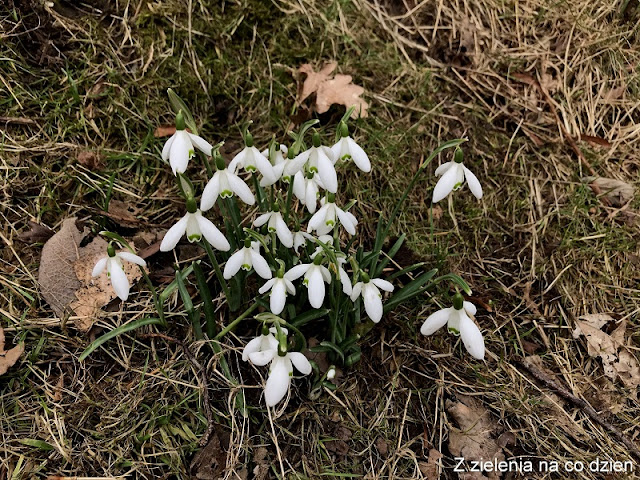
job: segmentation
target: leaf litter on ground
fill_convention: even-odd
[[[0,327],[0,375],[5,374],[18,360],[24,351],[24,343],[20,343],[16,346],[6,351],[5,350],[5,338],[4,331],[2,327]]]

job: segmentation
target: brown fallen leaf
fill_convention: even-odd
[[[360,86],[353,84],[351,76],[338,74],[331,78],[329,78],[337,66],[337,62],[330,62],[323,67],[319,72],[315,72],[310,64],[305,64],[300,67],[298,71],[305,74],[306,78],[300,90],[299,101],[300,103],[314,93],[316,94],[316,99],[315,104],[317,113],[326,113],[332,105],[336,104],[343,105],[348,108],[354,106],[355,108],[352,114],[352,118],[365,117],[368,115],[367,111],[368,103],[360,97],[364,92],[364,88]]]
[[[640,385],[640,364],[635,356],[627,347],[625,343],[626,321],[622,320],[610,335],[601,329],[610,322],[616,322],[613,318],[606,314],[586,315],[575,321],[576,327],[573,332],[574,339],[584,336],[587,341],[587,349],[589,356],[601,358],[605,376],[613,380],[618,378],[637,395],[637,389]]]
[[[111,200],[109,203],[107,216],[125,226],[133,226],[141,224],[141,220],[136,217],[140,212],[140,209],[133,205],[119,200]]]
[[[8,371],[18,360],[24,351],[24,343],[21,343],[9,350],[5,352],[5,338],[4,331],[0,326],[0,375],[2,375]]]
[[[582,178],[583,182],[595,185],[601,190],[604,196],[613,207],[622,207],[631,200],[632,200],[635,194],[635,188],[631,185],[623,181],[616,179],[597,177],[590,176]]]
[[[29,230],[22,232],[18,235],[18,239],[23,242],[31,244],[34,243],[44,243],[53,236],[55,232],[47,226],[31,221],[29,221],[28,224],[30,228]]]
[[[439,461],[443,456],[438,450],[434,449],[430,449],[428,455],[427,462],[419,462],[418,465],[421,473],[429,480],[437,480],[440,478],[440,474]]]
[[[77,159],[79,163],[91,170],[101,170],[105,168],[104,162],[102,158],[98,153],[90,151],[83,151],[77,154]]]
[[[596,136],[586,135],[582,134],[584,135],[580,135],[580,139],[584,141],[585,141],[593,146],[599,146],[608,148],[612,147],[612,144],[607,140],[601,137]]]
[[[456,457],[464,457],[466,461],[504,461],[505,457],[501,448],[493,437],[496,421],[480,402],[472,397],[460,395],[456,401],[447,400],[445,407],[447,411],[454,419],[460,430],[451,427],[449,434],[449,451]],[[470,472],[459,476],[467,480],[484,479],[496,479],[501,477],[501,472],[488,472],[488,478],[479,472]]]
[[[168,137],[172,135],[176,132],[176,128],[175,125],[170,125],[166,124],[168,125],[160,125],[156,128],[154,132],[154,136],[155,138],[159,138]]]

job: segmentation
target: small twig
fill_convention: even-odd
[[[24,117],[16,117],[0,116],[0,123],[10,124],[25,125],[37,125],[36,121],[32,119]]]
[[[569,390],[536,366],[526,361],[516,361],[516,364],[528,372],[535,378],[563,398],[581,409],[595,422],[611,433],[614,437],[625,445],[636,458],[640,460],[640,450],[635,443],[625,436],[623,432],[613,425],[602,418],[588,402],[572,394]]]
[[[195,357],[193,353],[185,343],[173,337],[159,333],[151,333],[147,334],[141,334],[138,336],[145,338],[159,338],[178,344],[183,350],[189,361],[198,373],[201,382],[203,386],[203,400],[205,415],[207,422],[207,429],[206,431],[199,441],[199,446],[203,447],[208,444],[209,439],[215,429],[214,424],[213,415],[210,403],[207,378],[205,370]]]

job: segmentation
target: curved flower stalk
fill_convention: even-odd
[[[317,174],[310,172],[305,177],[302,172],[299,172],[294,175],[293,192],[302,204],[306,206],[310,214],[312,214],[316,212],[319,190],[324,187],[320,178]]]
[[[325,266],[321,265],[323,259],[323,255],[319,255],[314,258],[313,264],[302,264],[295,266],[288,271],[286,276],[289,281],[293,281],[304,275],[303,284],[307,286],[309,302],[313,308],[320,308],[324,302],[325,292],[325,283],[331,284],[331,275],[329,271]]]
[[[130,287],[128,279],[123,269],[122,260],[138,265],[142,267],[146,267],[146,263],[144,259],[132,253],[124,251],[116,253],[112,244],[109,244],[107,251],[107,256],[100,258],[92,270],[92,277],[97,277],[106,269],[107,274],[111,281],[114,290],[116,294],[122,301],[127,301]]]
[[[260,253],[260,242],[251,242],[247,238],[243,248],[234,253],[227,261],[224,270],[223,277],[228,280],[238,273],[240,269],[247,271],[254,269],[258,275],[264,279],[268,280],[272,278],[272,273],[268,263],[264,257]]]
[[[287,164],[286,156],[287,158],[288,149],[286,145],[280,143],[279,148],[273,148],[275,149],[267,148],[260,153],[271,162],[273,169],[275,179],[272,183],[264,176],[260,181],[260,186],[264,187],[269,186],[274,184],[282,177],[284,169]]]
[[[160,246],[160,251],[166,252],[174,249],[177,244],[182,237],[186,233],[188,241],[192,243],[199,241],[203,237],[215,248],[221,251],[227,251],[231,248],[227,239],[213,223],[202,215],[202,211],[196,207],[195,199],[191,198],[187,200],[187,213],[174,225],[168,230],[163,239]]]
[[[195,154],[194,148],[198,149],[209,156],[213,147],[205,140],[198,136],[186,131],[184,117],[181,111],[176,115],[176,132],[168,139],[163,148],[162,153],[162,157],[164,161],[169,161],[171,167],[174,175],[185,172],[189,161]]]
[[[335,159],[347,161],[352,160],[359,169],[366,173],[371,172],[371,164],[367,155],[364,151],[349,135],[347,124],[345,122],[341,122],[339,127],[341,136],[340,140],[334,145],[331,148]]]
[[[458,147],[455,152],[454,159],[439,166],[435,172],[435,176],[441,176],[434,189],[432,202],[435,203],[441,200],[447,196],[452,192],[460,188],[466,179],[470,190],[476,198],[481,199],[483,195],[482,187],[476,176],[466,167],[462,163],[463,157],[462,150]]]
[[[374,323],[378,323],[381,319],[383,313],[382,296],[379,289],[389,292],[393,292],[394,286],[389,282],[380,278],[370,279],[366,273],[361,272],[362,281],[355,284],[351,294],[351,300],[355,302],[358,297],[362,296],[366,312],[369,317]]]
[[[313,135],[313,146],[307,150],[299,154],[294,160],[294,162],[305,162],[308,171],[318,174],[327,191],[336,194],[338,185],[337,180],[337,175],[334,164],[336,160],[332,151],[329,147],[321,146],[320,136],[316,131]]]
[[[279,210],[275,210],[261,215],[254,220],[253,225],[257,227],[260,227],[268,223],[268,228],[269,232],[275,232],[282,244],[289,248],[293,247],[293,235],[286,224]]]
[[[430,315],[423,324],[420,330],[421,334],[428,336],[432,334],[446,324],[450,332],[460,336],[467,351],[475,358],[480,360],[484,358],[485,350],[484,340],[478,327],[469,315],[475,315],[477,311],[476,307],[470,302],[464,301],[461,294],[457,293],[453,299],[453,307],[442,309]]]
[[[255,203],[255,198],[249,187],[246,184],[235,172],[235,167],[226,167],[223,158],[216,150],[213,154],[215,159],[216,171],[205,187],[202,194],[201,201],[201,207],[202,211],[206,211],[213,207],[218,197],[227,198],[232,197],[235,193],[245,204],[252,205]]]
[[[233,158],[229,165],[229,170],[235,172],[237,169],[242,168],[249,172],[254,172],[259,171],[263,176],[269,186],[277,181],[276,175],[272,166],[268,159],[253,145],[253,137],[248,131],[245,138],[245,148]]]
[[[276,274],[276,277],[269,280],[259,289],[259,293],[263,294],[270,290],[270,309],[273,314],[278,315],[284,310],[287,294],[294,295],[297,293],[292,281],[296,279],[291,277],[294,276],[288,272],[284,274],[284,263],[279,260],[281,263],[281,267]]]
[[[268,407],[273,407],[283,399],[289,390],[293,373],[293,365],[304,375],[309,375],[312,371],[311,365],[305,356],[299,352],[288,352],[278,349],[249,354],[249,359],[254,365],[263,366],[270,363],[269,375],[264,389],[265,401]]]
[[[334,228],[337,218],[349,234],[354,235],[356,231],[355,228],[358,222],[354,215],[349,212],[344,211],[335,205],[335,195],[329,193],[326,198],[322,202],[322,207],[313,215],[308,224],[307,232],[316,231],[318,235],[326,235]]]

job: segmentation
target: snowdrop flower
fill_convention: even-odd
[[[203,216],[201,210],[196,208],[195,199],[191,198],[187,200],[187,212],[184,217],[180,220],[168,230],[163,239],[160,246],[160,251],[166,252],[174,249],[181,237],[186,233],[188,241],[192,243],[200,241],[203,236],[214,248],[223,251],[229,251],[230,245],[226,238],[212,222]]]
[[[314,237],[308,233],[301,231],[293,233],[293,247],[296,254],[299,254],[299,247],[306,245],[307,240],[313,241]]]
[[[331,381],[335,378],[336,372],[336,370],[334,366],[332,365],[327,372],[326,377],[327,380]]]
[[[475,315],[477,310],[473,304],[464,300],[461,294],[457,293],[453,299],[453,307],[442,309],[430,315],[423,324],[420,330],[421,333],[426,336],[430,335],[446,324],[448,324],[448,330],[453,333],[460,336],[467,351],[475,358],[480,360],[484,358],[485,350],[484,340],[478,327],[468,315]]]
[[[282,180],[288,183],[297,173],[302,171],[306,163],[307,163],[308,157],[304,155],[299,155],[295,156],[293,148],[288,150],[282,174]]]
[[[251,354],[271,351],[269,350],[277,351],[278,347],[278,341],[274,336],[277,331],[274,326],[269,329],[264,326],[262,333],[260,336],[253,339],[249,342],[247,344],[243,350],[242,356],[242,360],[245,361],[249,360]],[[282,332],[286,335],[288,332],[287,328],[281,327]]]
[[[331,263],[330,267],[337,275],[341,281],[343,293],[350,296],[352,292],[352,285],[351,280],[343,267],[347,262],[346,254],[334,249],[337,261],[337,265]],[[333,239],[332,235],[320,235],[317,240],[332,247]],[[315,251],[311,256],[311,259],[315,259],[316,255],[321,255],[324,251],[323,246],[318,246]]]
[[[127,300],[129,292],[130,286],[128,279],[123,269],[122,260],[136,264],[142,267],[146,267],[146,262],[141,257],[126,251],[116,253],[112,244],[109,244],[107,251],[108,256],[100,259],[93,268],[92,277],[98,277],[106,268],[107,274],[111,281],[114,290],[117,296],[123,301]]]
[[[270,185],[277,181],[276,175],[272,166],[268,159],[253,145],[253,137],[248,131],[245,138],[245,148],[233,158],[229,165],[229,170],[234,171],[234,172],[239,168],[243,168],[247,171],[252,172],[259,171]]]
[[[284,263],[281,263],[281,267],[276,274],[276,278],[273,278],[265,283],[259,290],[259,294],[263,294],[270,290],[270,309],[273,314],[278,315],[283,311],[286,301],[287,294],[296,295],[296,290],[290,278],[289,272],[284,273]]]
[[[260,227],[268,222],[268,228],[269,232],[275,232],[282,244],[289,248],[293,247],[293,235],[284,221],[281,214],[277,209],[278,207],[274,205],[275,210],[261,215],[253,221],[253,226]]]
[[[287,163],[286,157],[288,152],[286,145],[280,144],[279,148],[273,149],[267,148],[260,153],[272,163],[275,181],[271,182],[264,176],[260,181],[260,186],[265,187],[273,184],[282,177],[283,171]]]
[[[335,205],[335,194],[329,193],[325,201],[322,202],[323,206],[315,213],[309,221],[307,230],[309,233],[316,229],[318,235],[324,235],[328,233],[334,228],[337,217],[348,233],[354,235],[356,231],[355,228],[358,222],[354,215],[349,212],[344,211]]]
[[[317,202],[319,192],[319,188],[324,188],[320,176],[311,172],[305,177],[302,172],[299,172],[294,175],[293,192],[302,204],[306,206],[308,210],[312,214],[316,212]]]
[[[191,157],[195,155],[194,146],[207,155],[211,153],[212,147],[209,143],[200,137],[186,131],[184,117],[181,111],[176,115],[176,131],[165,144],[162,151],[162,159],[169,162],[174,174],[185,172]]]
[[[253,268],[260,277],[267,280],[272,278],[272,273],[266,260],[261,255],[259,249],[261,245],[257,242],[257,246],[253,246],[251,241],[247,238],[243,248],[234,253],[227,261],[224,270],[223,277],[228,280],[233,277],[241,269],[248,271]]]
[[[286,277],[289,281],[293,281],[304,275],[303,284],[307,286],[309,302],[313,308],[320,308],[323,303],[325,295],[325,283],[331,284],[331,275],[329,271],[325,266],[321,265],[323,259],[323,255],[319,255],[314,258],[313,264],[301,264],[293,267],[287,272]]]
[[[357,283],[352,289],[351,300],[355,302],[358,297],[362,296],[364,303],[366,313],[373,322],[377,323],[381,320],[383,312],[382,297],[379,289],[389,292],[393,292],[394,286],[389,282],[380,278],[372,279],[365,273],[361,272],[362,281]]]
[[[308,171],[318,174],[327,191],[336,193],[338,185],[337,180],[337,176],[334,164],[335,160],[334,154],[330,148],[325,146],[321,146],[320,136],[316,131],[313,135],[313,146],[309,149],[299,154],[293,161],[305,161]]]
[[[335,158],[339,160],[353,160],[353,161],[359,169],[366,173],[371,172],[371,165],[368,156],[360,146],[350,137],[346,123],[341,122],[340,127],[341,138],[331,149]]]
[[[435,172],[435,176],[441,176],[434,189],[432,202],[435,203],[443,199],[452,191],[459,189],[466,179],[470,190],[476,198],[481,199],[483,195],[482,188],[476,176],[467,168],[462,164],[463,155],[461,149],[457,148],[454,156],[454,160],[445,163],[439,166]]]
[[[205,187],[201,199],[201,210],[206,211],[213,207],[218,197],[227,198],[232,197],[235,193],[245,204],[252,205],[255,203],[255,198],[249,187],[246,184],[235,172],[231,167],[227,168],[221,155],[217,151],[212,153],[215,159],[216,171]]]
[[[270,362],[269,375],[265,387],[264,393],[267,406],[272,407],[281,401],[286,395],[290,387],[294,366],[304,375],[309,375],[312,371],[311,365],[305,356],[299,352],[283,352],[279,350],[269,350],[267,354],[261,355],[255,353],[249,354],[249,359],[256,365],[262,366]]]

